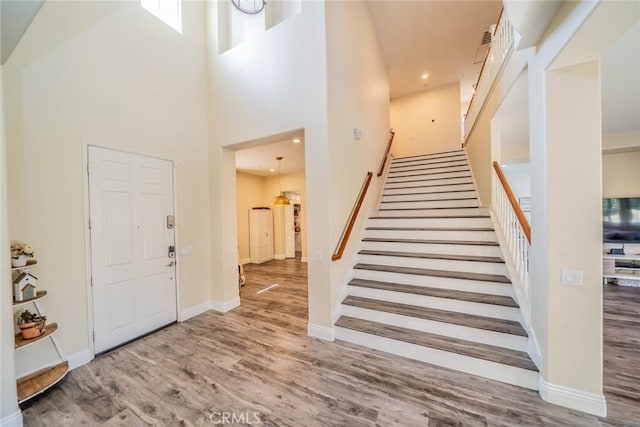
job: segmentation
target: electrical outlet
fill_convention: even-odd
[[[563,285],[582,286],[583,284],[583,271],[577,270],[561,269],[561,282]]]
[[[316,261],[321,261],[322,259],[322,254],[320,250],[316,250],[315,253],[315,257]]]
[[[354,127],[353,132],[354,139],[359,140],[361,139],[362,133],[361,129],[359,128],[355,128]]]

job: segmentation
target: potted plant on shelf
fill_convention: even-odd
[[[32,339],[37,337],[45,333],[46,329],[46,316],[42,316],[33,312],[32,314],[29,310],[25,310],[20,316],[18,320],[18,325],[20,329],[23,339]]]
[[[30,246],[25,243],[18,241],[11,241],[11,257],[12,267],[24,267],[27,263],[27,258],[33,257],[33,250]]]

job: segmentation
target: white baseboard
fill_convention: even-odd
[[[67,361],[69,365],[69,370],[73,370],[84,365],[85,365],[94,359],[94,354],[88,349],[71,354],[71,355],[67,356]]]
[[[333,342],[335,339],[335,333],[334,328],[329,328],[322,326],[309,323],[308,326],[308,336],[321,339],[327,341]]]
[[[206,301],[202,303],[184,310],[179,313],[178,321],[183,322],[198,315],[210,310],[213,308],[213,301]]]
[[[305,262],[306,264],[307,260],[307,257],[301,257],[301,262]]]
[[[226,301],[211,301],[211,309],[217,312],[221,313],[225,313],[232,310],[240,305],[240,299],[241,298],[237,297],[233,299]]]
[[[5,417],[0,420],[0,426],[5,427],[22,427],[23,425],[23,419],[22,412],[19,410]]]
[[[248,264],[252,261],[251,260],[250,258],[245,258],[247,259],[243,259],[238,262],[242,265],[244,265]]]
[[[550,403],[584,412],[590,414],[602,417],[606,417],[607,411],[607,403],[604,395],[591,393],[553,384],[546,382],[540,375],[539,388],[540,396],[546,401]]]
[[[274,257],[274,259],[279,260],[284,260],[286,259],[286,255],[284,254],[275,254]]]

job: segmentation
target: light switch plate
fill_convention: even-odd
[[[579,270],[561,269],[561,283],[565,285],[579,286],[583,286],[583,271]]]

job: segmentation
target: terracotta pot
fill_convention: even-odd
[[[45,324],[43,323],[31,322],[19,325],[23,339],[32,339],[37,337],[41,335],[45,330]]]

